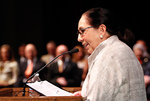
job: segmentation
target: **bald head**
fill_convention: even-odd
[[[59,45],[58,47],[57,45],[56,52],[56,56],[60,55],[61,54],[68,51],[68,49],[66,45]],[[63,59],[64,57],[65,56],[61,56],[60,58],[59,56],[59,59]]]
[[[33,58],[37,56],[37,51],[35,45],[31,44],[27,44],[25,48],[25,55],[27,59],[29,59],[33,60]]]
[[[147,46],[145,41],[143,40],[138,40],[136,43],[136,44],[140,44],[144,46],[147,51]]]
[[[56,49],[56,55],[58,55],[68,51],[68,49],[66,45],[59,45]]]

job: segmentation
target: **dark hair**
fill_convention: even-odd
[[[0,52],[2,48],[6,48],[8,50],[9,54],[9,61],[14,61],[15,60],[13,51],[11,47],[7,44],[2,45],[0,48]],[[0,53],[0,61],[2,61],[1,52]]]
[[[90,9],[83,14],[86,15],[90,25],[94,27],[95,28],[97,28],[102,24],[106,25],[106,31],[111,35],[116,35],[120,38],[119,39],[123,41],[129,45],[133,43],[134,39],[134,35],[131,30],[128,29],[124,27],[120,27],[119,21],[117,16],[116,16],[111,12],[106,9],[98,7],[99,8],[94,8]]]

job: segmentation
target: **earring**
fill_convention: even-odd
[[[100,38],[103,39],[103,35],[100,35]]]

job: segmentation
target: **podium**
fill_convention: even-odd
[[[26,88],[26,91],[25,96],[22,96],[22,92],[20,92],[24,89],[22,88],[1,88],[0,91],[0,101],[22,101],[20,100],[26,101],[30,101],[28,100],[35,101],[83,101],[82,97],[72,96],[45,96],[33,97],[29,97],[29,88]],[[61,89],[63,89],[69,92],[73,93],[73,92],[81,90],[81,87],[64,87]]]

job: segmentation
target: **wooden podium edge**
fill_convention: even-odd
[[[28,100],[35,101],[83,101],[83,99],[80,95],[80,97],[74,96],[47,96],[33,97],[34,98],[30,97],[29,96],[29,89],[27,86],[25,95],[23,98],[21,90],[22,92],[23,88],[4,88],[0,89],[0,95],[1,93],[0,100],[1,101],[22,101],[20,100],[26,101],[30,101]],[[81,90],[81,87],[63,87],[61,88],[67,91],[72,92],[72,93],[76,91]],[[17,94],[18,94],[17,96],[13,96]]]
[[[35,101],[83,101],[82,98],[83,97],[71,96],[61,96],[63,97],[59,96],[60,97],[54,96],[47,97],[43,96],[45,97],[33,97],[35,98],[29,97],[0,97],[0,100],[3,101],[22,101],[20,100],[26,101],[30,101],[28,100]]]
[[[0,91],[0,96],[12,96],[13,90],[12,88],[1,88]]]

